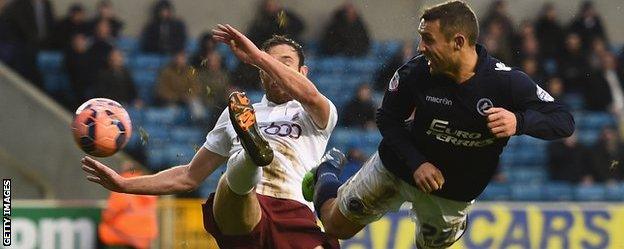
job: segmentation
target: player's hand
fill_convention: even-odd
[[[503,108],[493,107],[484,112],[488,115],[487,118],[488,122],[487,125],[491,132],[498,138],[503,138],[513,136],[516,132],[517,121],[515,114]]]
[[[414,172],[413,177],[416,183],[418,188],[423,192],[428,193],[441,189],[445,181],[440,170],[432,164],[428,162],[424,162],[426,163],[421,164],[418,169]]]
[[[240,32],[228,24],[218,24],[216,28],[212,30],[213,36],[216,41],[221,42],[229,46],[232,51],[236,56],[240,60],[246,63],[250,64],[255,65],[263,52],[250,40],[244,35]]]
[[[82,163],[82,170],[86,172],[86,176],[87,180],[97,183],[109,190],[117,192],[122,192],[122,182],[124,178],[112,169],[98,161],[89,157],[83,157],[81,161]]]

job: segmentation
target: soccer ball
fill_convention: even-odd
[[[80,106],[76,111],[74,119],[71,126],[75,141],[80,148],[87,154],[98,157],[104,157],[111,156],[126,145],[131,136],[132,128],[131,121],[127,112],[118,102],[104,98],[95,98],[87,101]]]

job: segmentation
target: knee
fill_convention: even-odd
[[[466,220],[462,223],[445,229],[437,228],[431,225],[426,224],[422,224],[420,228],[420,232],[416,234],[416,243],[418,248],[435,249],[447,248],[454,244],[457,240],[458,241],[463,234],[466,228]]]

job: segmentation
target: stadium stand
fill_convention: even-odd
[[[492,200],[623,200],[622,186],[603,186],[577,187],[562,183],[555,183],[548,181],[546,147],[548,142],[526,136],[512,137],[501,158],[501,171],[508,179],[507,183],[491,184],[481,198]],[[170,165],[176,165],[192,158],[194,146],[200,146],[208,128],[201,129],[192,122],[189,111],[182,107],[153,107],[149,105],[141,110],[128,107],[135,130],[144,129],[149,136],[146,146],[147,168],[156,171],[161,170]],[[310,77],[320,90],[340,108],[351,98],[350,94],[361,82],[370,82],[383,61],[400,49],[401,43],[397,41],[373,42],[370,55],[362,58],[334,57],[316,57],[313,44],[306,52],[311,55],[307,63],[311,69]],[[154,54],[144,54],[138,51],[137,41],[129,36],[117,39],[117,45],[128,54],[127,64],[132,73],[141,99],[149,104],[153,102],[153,90],[158,70],[168,63],[169,56]],[[616,119],[608,112],[592,112],[583,110],[583,100],[580,96],[572,94],[563,99],[574,111],[579,141],[587,147],[596,144],[601,127],[616,126]],[[54,51],[40,52],[38,64],[44,75],[46,90],[54,96],[68,92],[69,87],[67,77],[61,68],[63,57],[62,53]],[[381,138],[379,132],[337,127],[332,135],[329,145],[344,150],[354,147],[360,148],[367,154],[374,153]],[[217,49],[223,52],[226,68],[234,69],[238,60],[222,46]],[[262,91],[249,91],[251,101],[260,101],[263,95]],[[141,146],[141,138],[134,135],[128,147],[135,148]],[[193,51],[197,44],[192,40],[187,45],[187,51]],[[209,186],[215,187],[215,183],[206,183],[203,192],[210,192]],[[374,99],[380,103],[383,93],[376,93]]]

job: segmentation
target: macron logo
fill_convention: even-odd
[[[441,98],[427,95],[425,98],[427,102],[428,101],[431,102],[448,106],[450,106],[453,104],[452,100],[445,98]]]
[[[503,63],[501,62],[499,62],[494,65],[496,65],[495,70],[498,71],[511,71],[512,68],[507,66]]]

